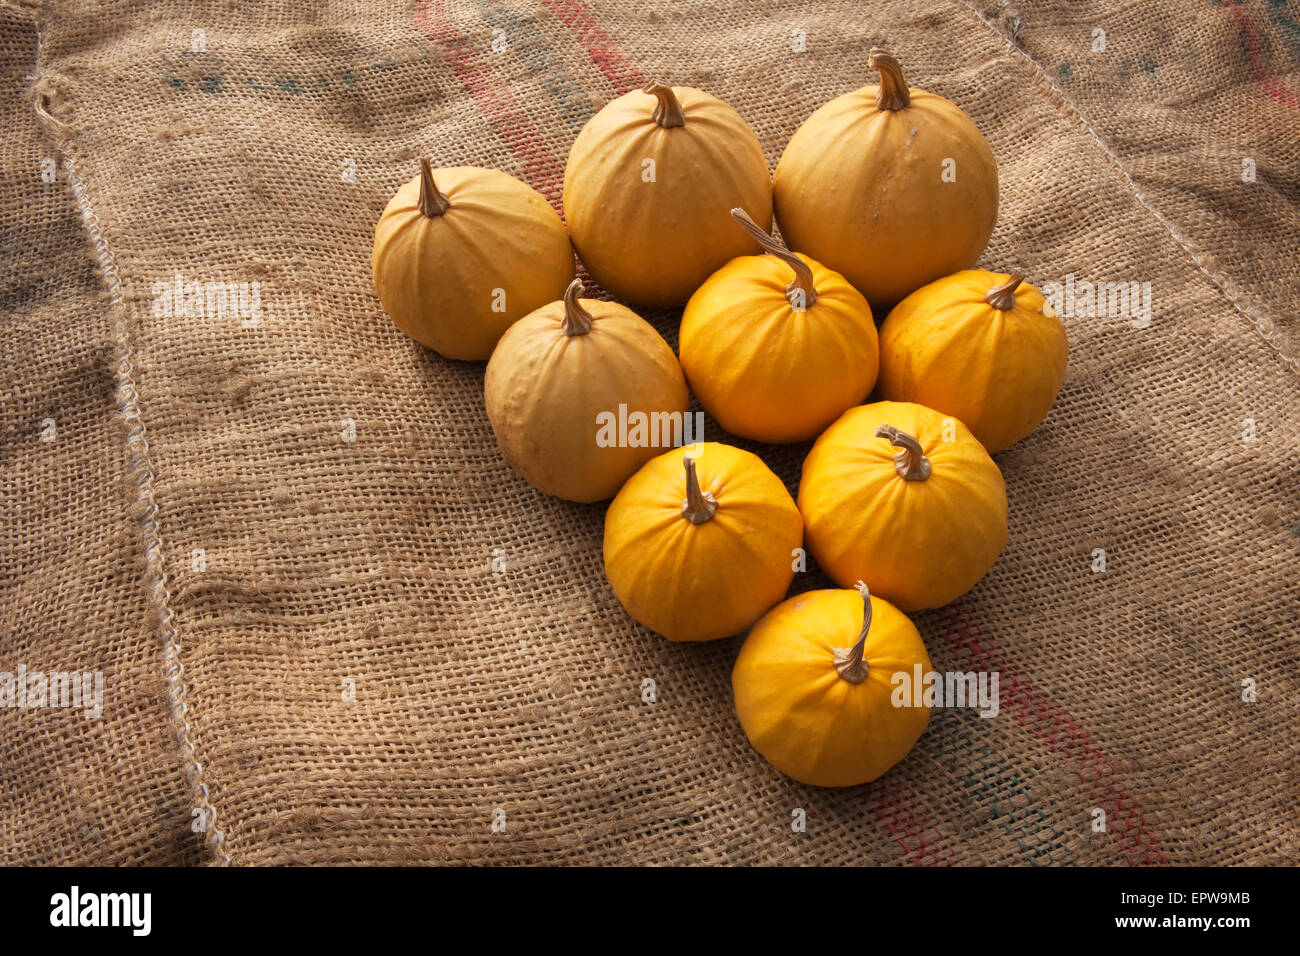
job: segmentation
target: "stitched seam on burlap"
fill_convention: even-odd
[[[957,0],[1008,47],[1028,63],[1040,83],[1046,87],[1057,104],[1086,131],[1119,172],[1138,203],[1152,215],[1189,257],[1200,272],[1226,297],[1231,305],[1248,320],[1278,357],[1291,371],[1300,374],[1300,356],[1286,354],[1279,342],[1279,327],[1276,321],[1246,302],[1238,284],[1227,273],[1213,268],[1163,213],[1148,201],[1122,161],[1082,113],[1052,80],[1045,69],[1029,54],[1010,39],[989,20],[968,0]]]
[[[185,777],[192,793],[192,806],[206,827],[206,843],[218,865],[230,865],[223,831],[218,827],[216,814],[192,738],[180,641],[172,608],[146,431],[140,409],[132,362],[133,350],[128,322],[128,308],[122,295],[116,262],[72,157],[67,125],[47,112],[40,74],[42,41],[38,20],[34,22],[37,41],[37,92],[34,107],[42,123],[56,134],[66,176],[96,256],[110,300],[112,333],[115,351],[118,408],[126,428],[130,478],[136,488],[141,538],[145,548],[147,588],[155,609],[164,647],[164,673],[176,738],[183,756]]]

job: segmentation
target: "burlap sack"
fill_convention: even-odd
[[[77,483],[56,531],[32,517],[54,507],[8,483],[16,530],[6,529],[3,661],[69,640],[95,649],[113,688],[100,731],[33,711],[7,720],[3,823],[21,860],[93,858],[76,835],[85,813],[65,784],[77,772],[105,815],[178,793],[208,826],[201,855],[213,863],[1283,863],[1296,859],[1296,643],[1300,542],[1294,238],[1298,233],[1294,9],[1182,2],[1006,5],[946,2],[654,3],[222,3],[41,5],[35,91],[50,148],[59,147],[102,279],[118,293],[97,310],[50,312],[58,352],[18,352],[5,384],[58,405],[52,366],[94,314],[109,316],[122,427],[110,445],[101,387],[101,450],[51,467],[32,434],[35,407],[7,421],[6,467]],[[544,499],[504,466],[482,411],[482,365],[446,362],[399,335],[377,305],[368,268],[373,221],[420,156],[507,169],[557,202],[567,148],[586,119],[607,99],[652,78],[711,89],[748,118],[774,165],[788,136],[819,103],[870,80],[865,63],[873,44],[898,53],[912,82],[961,103],[985,133],[1001,165],[1002,211],[984,265],[1023,268],[1037,284],[1077,279],[1151,282],[1150,326],[1121,315],[1067,316],[1072,349],[1068,381],[1047,423],[999,458],[1011,500],[1011,542],[991,574],[956,606],[916,618],[937,669],[1000,672],[1000,715],[942,709],[911,756],[873,786],[817,790],[783,779],[749,748],[733,714],[728,676],[738,641],[675,647],[630,622],[604,582],[600,554],[603,508]],[[175,279],[248,284],[245,313],[166,314],[159,295]],[[183,842],[189,817],[168,826],[116,823],[99,858],[145,859],[131,839]],[[83,548],[118,590],[65,561],[44,587],[27,554]],[[103,469],[125,457],[146,469],[127,508],[112,514]],[[795,488],[805,447],[753,447]],[[34,223],[30,195],[6,193],[5,223]],[[86,258],[56,274],[90,300]],[[675,343],[675,313],[648,316]],[[812,571],[796,587],[827,585]]]
[[[193,863],[203,856],[189,829],[190,809],[177,746],[170,727],[157,639],[158,617],[149,597],[141,546],[138,502],[116,399],[117,347],[77,205],[27,94],[38,48],[29,13],[0,6],[0,108],[4,133],[0,154],[0,310],[5,345],[0,381],[0,672],[100,671],[104,677],[104,710],[97,720],[86,717],[87,708],[31,709],[0,707],[0,860],[4,863]]]

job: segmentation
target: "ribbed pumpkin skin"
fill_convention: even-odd
[[[1065,327],[1046,304],[1040,291],[1024,282],[1017,287],[1013,309],[1002,311],[983,301],[990,289],[1006,281],[1009,276],[982,270],[967,270],[932,282],[907,297],[892,310],[881,328],[881,396],[889,400],[915,402],[961,419],[991,454],[1000,451],[1023,439],[1047,417],[1063,382],[1069,353]]]
[[[973,266],[987,243],[997,218],[998,184],[996,164],[990,148],[967,115],[945,98],[912,87],[910,106],[898,111],[878,110],[875,101],[878,88],[874,84],[836,98],[815,111],[795,132],[779,161],[773,181],[776,218],[786,243],[844,275],[881,312],[933,279]],[[955,160],[955,182],[942,181],[943,160]]]
[[[685,415],[689,400],[685,381],[673,351],[649,323],[618,303],[584,299],[578,301],[593,317],[591,332],[570,337],[563,332],[564,302],[554,302],[519,320],[506,331],[487,365],[484,405],[506,462],[535,487],[548,494],[576,502],[592,502],[610,499],[635,471],[664,448],[601,446],[597,443],[599,412],[618,413],[619,403],[627,404],[628,412],[669,412]]]
[[[637,90],[611,101],[587,123],[572,146],[564,174],[564,212],[575,247],[593,279],[616,296],[649,306],[674,307],[681,306],[709,275],[732,258],[756,252],[758,244],[734,226],[728,211],[741,206],[767,230],[772,222],[771,180],[763,151],[754,133],[730,106],[707,93],[689,87],[673,87],[686,118],[685,126],[663,129],[652,119],[657,97]],[[643,160],[655,160],[655,182],[643,182]]]
[[[448,359],[487,360],[504,330],[518,319],[549,302],[559,299],[574,276],[573,250],[559,216],[539,193],[502,171],[472,167],[446,167],[432,172],[437,187],[451,202],[443,215],[429,218],[419,210],[420,176],[402,185],[389,202],[375,229],[372,265],[377,294],[386,311],[402,331]],[[493,312],[497,289],[504,290],[504,311]]]
[[[873,593],[907,612],[944,606],[967,592],[991,567],[1007,541],[1007,503],[1001,471],[962,422],[951,417],[952,441],[943,441],[945,415],[912,403],[878,402],[850,409],[820,436],[804,462],[798,498],[810,552],[836,583],[849,588],[861,579]],[[907,481],[898,474],[892,457],[897,450],[887,439],[874,437],[878,426],[892,425],[918,439],[933,469],[926,481]]]
[[[868,302],[842,276],[803,255],[798,256],[812,269],[817,300],[805,311],[795,311],[784,293],[792,278],[792,269],[770,254],[735,258],[712,275],[693,295],[684,310],[679,339],[680,359],[689,383],[702,405],[728,433],[773,444],[811,440],[848,408],[863,401],[877,380],[879,339]]]
[[[856,644],[863,619],[863,597],[853,590],[822,590],[797,595],[776,606],[755,625],[742,646],[733,669],[732,684],[738,718],[753,747],[780,772],[802,783],[826,787],[852,786],[875,780],[906,756],[929,724],[930,708],[923,706],[894,707],[892,676],[921,664],[922,674],[932,670],[928,654],[917,629],[903,613],[879,597],[871,596],[873,617],[863,653],[869,669],[863,682],[854,684],[840,677],[834,666],[834,650]]]
[[[742,632],[783,597],[793,578],[794,550],[802,544],[802,521],[790,494],[776,475],[754,454],[719,442],[690,446],[693,452],[703,449],[695,463],[701,490],[714,494],[719,505],[712,519],[696,526],[681,515],[686,488],[683,462],[687,449],[678,448],[652,459],[625,484],[607,510],[603,545],[606,574],[622,605],[635,620],[670,640],[692,642],[719,639]]]

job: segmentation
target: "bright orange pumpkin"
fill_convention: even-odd
[[[907,612],[949,604],[974,586],[992,566],[1007,541],[1007,504],[1003,475],[985,450],[961,421],[917,404],[885,401],[851,408],[824,432],[805,459],[798,498],[810,552],[825,571],[842,587],[864,581],[874,593]]]
[[[880,394],[888,400],[919,403],[962,420],[991,454],[1011,446],[1032,432],[1048,414],[1063,383],[1068,356],[1067,331],[1038,290],[1017,274],[1009,275],[969,269],[937,280],[909,295],[891,311],[880,331],[881,353]]]
[[[728,445],[709,442],[672,450],[653,459],[627,481],[607,510],[604,537],[604,568],[614,591],[630,616],[672,641],[708,641],[741,633],[783,597],[792,580],[803,528],[797,508],[781,480],[754,454]]]
[[[844,277],[809,258],[787,250],[739,208],[731,214],[768,254],[735,258],[709,277],[690,299],[683,313],[679,341],[680,360],[691,388],[703,406],[729,433],[764,442],[783,443],[811,440],[848,408],[863,401],[876,381],[878,365],[878,334],[867,301]]]
[[[851,590],[821,590],[793,596],[767,613],[750,631],[733,667],[732,684],[738,718],[753,747],[779,771],[803,783],[827,787],[851,786],[876,780],[909,752],[929,724],[929,706],[895,706],[894,674],[930,673],[930,659],[917,629],[902,611],[863,588],[860,594]]]

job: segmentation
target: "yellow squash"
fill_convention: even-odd
[[[793,500],[780,479],[754,454],[721,443],[703,443],[667,452],[651,460],[626,483],[607,510],[604,537],[604,562],[607,576],[620,602],[635,620],[672,641],[707,641],[741,633],[783,597],[792,579],[802,536],[802,522]]]
[[[963,595],[990,569],[1007,541],[1007,505],[1003,475],[983,447],[961,421],[916,404],[883,401],[850,409],[824,432],[805,459],[798,498],[810,552],[821,566],[841,587],[864,581],[874,593],[906,611],[940,607]]]
[[[564,176],[564,212],[578,254],[593,278],[614,295],[651,306],[680,307],[707,276],[733,258],[757,251],[756,241],[733,228],[725,216],[733,206],[748,209],[765,228],[770,230],[772,210],[771,181],[763,151],[754,133],[729,105],[698,89],[651,84],[645,91],[633,91],[610,102],[586,124],[571,148]]]
[[[561,300],[545,306],[514,323],[502,337],[486,368],[484,405],[505,460],[530,483],[547,494],[578,502],[608,500],[643,463],[681,440],[688,406],[687,384],[671,348],[648,322],[618,303],[578,298],[583,284],[575,278]]]
[[[840,96],[815,111],[794,134],[778,164],[773,182],[776,215],[785,243],[844,275],[881,312],[931,280],[973,266],[992,233],[998,209],[997,169],[992,152],[970,118],[954,104],[940,96],[907,87],[897,60],[885,51],[874,48],[869,64],[880,72],[880,82]]]
[[[880,395],[888,400],[920,403],[963,421],[991,454],[1006,448],[1030,434],[1047,415],[1063,383],[1068,355],[1067,331],[1036,288],[1023,282],[1023,277],[969,269],[937,280],[909,295],[891,311],[880,331],[881,354]]]
[[[731,213],[770,255],[736,257],[708,278],[690,299],[683,313],[679,342],[680,360],[690,385],[702,405],[729,433],[763,442],[784,443],[811,440],[846,409],[863,401],[876,381],[878,365],[878,338],[869,304],[843,277],[813,260],[786,250],[739,208]]]
[[[562,295],[574,275],[573,251],[560,218],[540,194],[502,171],[472,167],[431,168],[428,159],[421,159],[421,174],[402,186],[391,199],[376,226],[372,262],[376,291],[385,310],[403,332],[449,359],[486,360],[503,332],[516,320]]]
[[[735,662],[731,681],[739,721],[754,748],[779,771],[805,784],[829,787],[850,786],[875,780],[908,754],[929,723],[930,709],[922,704],[895,706],[895,674],[929,673],[932,667],[919,633],[905,614],[864,589],[861,594],[851,590],[822,590],[794,596],[767,613],[751,630]]]

